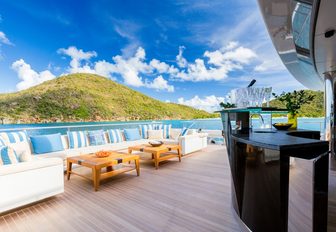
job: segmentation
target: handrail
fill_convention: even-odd
[[[17,128],[6,128],[0,129],[0,133],[2,131],[8,131],[27,130],[36,130],[55,129],[68,129],[72,128],[89,127],[99,127],[114,126],[129,125],[148,124],[152,124],[156,123],[158,124],[162,124],[162,122],[153,121],[151,122],[142,122],[128,123],[124,123],[106,124],[92,124],[84,125],[86,124],[77,125],[61,126],[57,126],[35,127]]]

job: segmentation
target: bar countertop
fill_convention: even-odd
[[[321,147],[321,151],[328,151],[328,141],[324,141],[312,138],[319,137],[320,131],[302,130],[290,130],[286,131],[276,130],[256,130],[247,134],[232,134],[232,138],[237,141],[256,146],[276,150],[283,151],[295,149],[299,149],[316,148]]]

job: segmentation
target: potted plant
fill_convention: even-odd
[[[234,108],[235,106],[235,104],[232,104],[228,102],[227,103],[221,102],[220,104],[220,108],[221,107],[225,109],[230,108]]]
[[[278,95],[277,96],[274,92],[273,95],[274,97],[281,102],[284,103],[288,111],[288,123],[294,124],[290,128],[292,129],[296,129],[297,127],[297,121],[299,110],[300,109],[302,105],[309,103],[316,97],[303,90],[299,90],[301,91],[286,92],[288,93],[283,92],[282,94]]]

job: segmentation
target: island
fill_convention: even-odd
[[[265,231],[282,232],[288,231],[288,211],[291,163],[293,159],[303,159],[312,161],[312,173],[311,183],[312,189],[306,189],[301,191],[312,191],[312,197],[311,201],[303,202],[308,205],[311,204],[311,225],[312,231],[327,231],[328,187],[329,145],[328,141],[320,141],[320,131],[296,130],[280,131],[270,128],[265,130],[255,129],[251,128],[251,115],[257,115],[278,113],[284,111],[283,109],[260,107],[227,109],[220,111],[223,124],[223,135],[226,143],[227,151],[232,177],[232,205],[239,221],[242,227],[242,231],[254,231],[261,232]],[[293,219],[295,223],[295,228],[300,230],[301,226],[300,221],[298,216],[297,220]]]

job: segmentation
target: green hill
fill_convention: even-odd
[[[45,82],[37,86],[19,92],[7,94],[0,94],[0,118],[7,122],[27,122],[25,123],[38,122],[69,121],[101,121],[124,120],[172,119],[184,119],[207,118],[217,116],[207,112],[183,105],[171,103],[165,103],[147,96],[141,93],[103,77],[91,74],[73,74],[64,76]]]
[[[299,117],[323,117],[324,115],[324,94],[322,91],[304,90],[309,94],[314,95],[314,99],[311,103],[305,104],[303,105],[299,111]],[[285,105],[281,102],[277,100],[273,100],[270,102],[270,106],[275,107],[282,108],[286,108]]]

